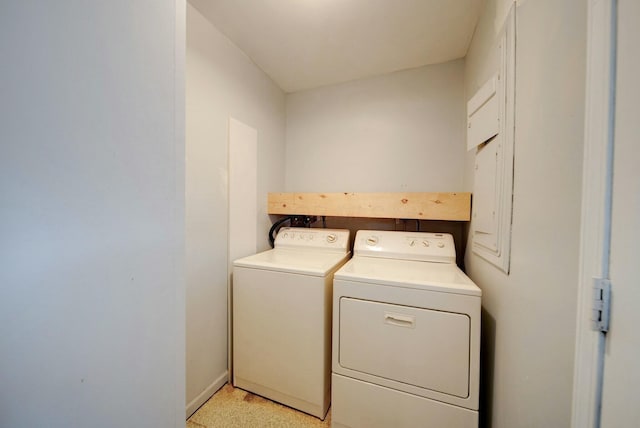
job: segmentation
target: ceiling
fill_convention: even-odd
[[[425,65],[444,62],[463,57],[467,52],[484,0],[188,0],[198,10],[262,69],[287,93]]]

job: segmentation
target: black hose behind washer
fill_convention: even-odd
[[[275,240],[274,232],[277,232],[282,224],[287,221],[291,221],[293,218],[293,216],[288,216],[286,217],[281,219],[275,222],[272,226],[269,231],[269,242],[271,247],[274,248],[274,244]]]

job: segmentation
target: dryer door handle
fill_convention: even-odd
[[[384,318],[384,322],[391,325],[410,328],[415,328],[415,316],[391,313],[385,313]]]

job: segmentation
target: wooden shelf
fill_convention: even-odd
[[[435,220],[470,221],[471,193],[464,192],[458,193],[435,193],[268,193],[268,214],[274,214],[291,215],[295,214],[306,215],[345,217],[389,218]]]

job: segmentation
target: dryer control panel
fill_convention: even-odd
[[[275,240],[275,248],[294,248],[315,249],[337,251],[345,253],[349,252],[349,230],[343,229],[305,228],[300,228],[284,227],[279,230]]]
[[[447,263],[455,263],[456,259],[455,245],[452,235],[443,233],[388,231],[360,230],[356,235],[354,246],[354,255],[361,256],[397,259],[425,261]]]

